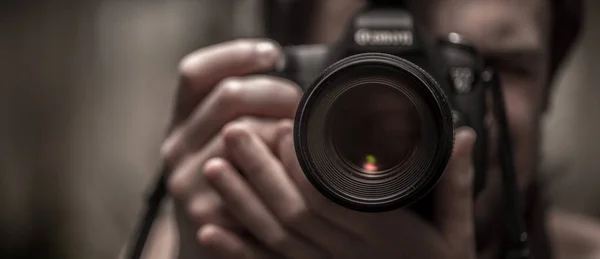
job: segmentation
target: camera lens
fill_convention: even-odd
[[[386,211],[409,205],[427,194],[435,185],[441,177],[452,152],[454,136],[452,115],[448,100],[435,80],[417,65],[396,56],[378,53],[364,53],[343,59],[330,66],[314,81],[300,102],[295,119],[294,142],[297,156],[304,173],[313,186],[329,199],[347,208],[367,212]]]
[[[409,98],[400,91],[384,84],[367,83],[363,85],[359,85],[349,89],[333,102],[327,121],[330,125],[326,127],[329,131],[328,136],[332,141],[337,156],[352,170],[356,170],[367,176],[388,171],[396,167],[404,161],[413,153],[419,140],[421,131],[419,115],[415,105],[411,102]]]

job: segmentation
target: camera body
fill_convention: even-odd
[[[484,185],[487,166],[487,129],[484,123],[486,112],[486,88],[480,75],[484,72],[483,60],[475,49],[458,34],[453,33],[442,39],[434,39],[415,24],[412,14],[401,5],[372,4],[356,14],[351,20],[340,40],[332,45],[309,45],[284,47],[285,62],[276,74],[298,83],[305,91],[295,118],[294,140],[297,156],[307,178],[324,196],[344,207],[365,212],[383,212],[410,205],[417,201],[426,201],[429,193],[441,178],[452,153],[454,142],[454,128],[469,125],[477,134],[473,155],[475,171],[474,189],[477,194]],[[376,158],[380,161],[393,161],[385,165],[376,165]],[[359,157],[364,157],[361,163],[354,161]],[[377,158],[372,153],[381,153]]]

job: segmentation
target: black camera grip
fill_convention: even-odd
[[[475,172],[474,185],[474,196],[478,195],[485,185],[488,162],[488,129],[485,122],[487,111],[486,96],[488,89],[481,76],[484,71],[484,66],[483,61],[478,54],[475,48],[465,42],[456,34],[451,34],[447,40],[440,41],[440,50],[443,58],[446,65],[444,73],[446,76],[446,87],[450,88],[447,91],[451,98],[454,114],[455,127],[467,126],[473,129],[477,136],[472,157]]]

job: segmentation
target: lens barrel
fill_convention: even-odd
[[[369,212],[388,211],[409,205],[427,194],[441,178],[452,152],[454,137],[452,113],[448,99],[436,81],[426,72],[415,64],[396,56],[380,53],[364,53],[345,58],[328,67],[312,84],[302,98],[295,118],[294,141],[297,155],[301,166],[308,180],[326,197],[342,206],[355,210]]]

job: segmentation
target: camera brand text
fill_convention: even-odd
[[[358,45],[365,46],[409,46],[413,44],[413,35],[412,31],[386,30],[381,30],[361,29],[355,32],[354,39]]]

